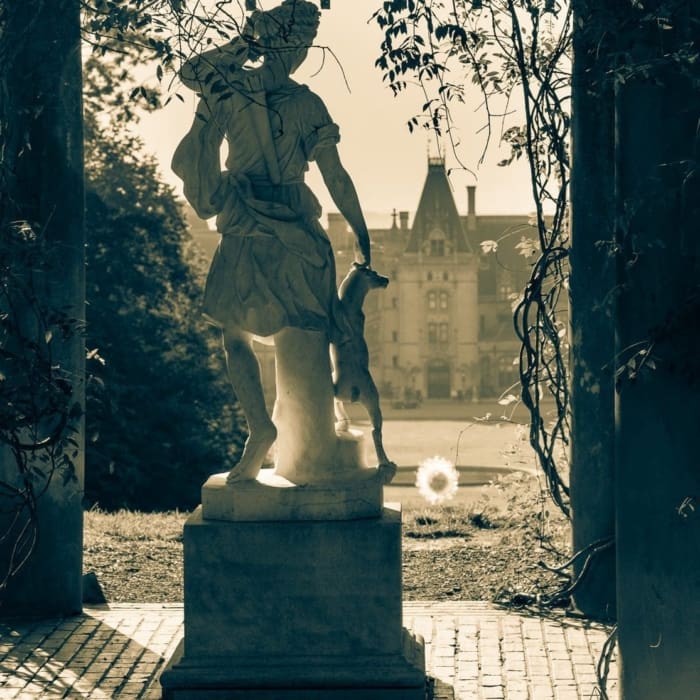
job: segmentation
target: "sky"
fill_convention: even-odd
[[[341,141],[338,147],[343,164],[353,179],[370,226],[390,226],[392,209],[415,211],[426,175],[428,154],[437,155],[438,144],[434,135],[420,129],[411,134],[405,124],[422,107],[422,93],[416,85],[397,98],[383,81],[381,71],[374,67],[382,37],[381,31],[370,18],[380,0],[332,0],[330,10],[323,11],[315,48],[310,50],[308,59],[293,77],[299,82],[305,83],[324,100],[332,117],[340,126]],[[485,138],[479,131],[485,124],[485,116],[478,108],[478,95],[473,94],[473,103],[465,106],[456,114],[460,141],[458,156],[477,176],[461,171],[447,146],[443,148],[458,209],[465,214],[467,207],[466,185],[476,185],[477,214],[526,214],[534,210],[524,163],[504,168],[495,165],[506,153],[491,146],[483,164],[479,165]],[[180,182],[169,167],[173,151],[190,126],[195,110],[195,95],[180,85],[178,91],[185,99],[184,104],[175,98],[162,110],[143,117],[138,129],[148,148],[159,160],[165,179],[181,193]],[[327,212],[336,210],[313,163],[306,180]],[[323,45],[331,48],[335,57],[322,50]],[[263,8],[277,3],[258,1]]]

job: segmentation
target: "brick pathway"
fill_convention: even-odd
[[[428,673],[432,680],[433,700],[587,700],[601,697],[595,687],[595,664],[608,632],[605,628],[558,616],[545,618],[503,611],[485,603],[454,603],[408,602],[404,604],[405,625],[425,638]],[[182,634],[182,606],[150,604],[86,608],[84,615],[64,620],[0,626],[0,700],[46,698],[157,700],[160,696],[158,673]],[[617,700],[615,667],[613,663],[608,688],[609,700]]]

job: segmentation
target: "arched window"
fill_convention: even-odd
[[[431,310],[437,310],[438,299],[437,292],[434,290],[430,290],[427,295],[428,309]]]
[[[449,296],[447,291],[441,290],[439,293],[439,306],[440,310],[448,310],[448,304]]]

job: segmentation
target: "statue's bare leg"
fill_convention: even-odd
[[[343,402],[336,397],[334,400],[335,424],[335,430],[339,433],[348,433],[350,430],[350,418],[345,410]]]
[[[228,375],[246,418],[249,432],[241,458],[238,463],[228,474],[227,483],[255,479],[259,473],[267,452],[275,441],[277,436],[277,431],[268,413],[265,403],[259,364],[251,345],[250,336],[235,329],[224,329],[224,345]]]

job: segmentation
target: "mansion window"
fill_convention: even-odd
[[[427,281],[432,281],[436,276],[440,276],[440,273],[435,273],[432,271],[428,271],[426,274]],[[443,281],[449,281],[450,277],[448,271],[444,271],[441,273],[441,277]]]
[[[478,294],[484,296],[496,296],[498,287],[497,269],[495,263],[495,256],[491,255],[482,255],[479,260],[478,287]]]
[[[515,291],[511,285],[506,283],[504,285],[503,283],[499,285],[498,292],[498,298],[501,300],[508,300]]]
[[[444,232],[438,228],[432,229],[423,245],[424,254],[427,254],[432,257],[443,257],[451,253],[451,247]]]
[[[445,290],[430,290],[427,295],[428,310],[437,310],[446,311],[449,307],[449,293]]]
[[[437,323],[428,323],[428,342],[432,345],[437,343]]]
[[[498,378],[499,386],[503,387],[504,389],[512,384],[517,379],[517,371],[513,356],[507,355],[502,355],[498,357]]]
[[[515,291],[513,276],[510,272],[501,271],[498,283],[498,297],[502,300],[508,300]]]
[[[430,242],[430,255],[433,257],[443,257],[445,254],[445,241],[440,239],[432,239]]]
[[[449,324],[445,322],[438,323],[436,322],[430,322],[428,325],[428,342],[430,345],[443,344],[447,344],[449,341]]]

